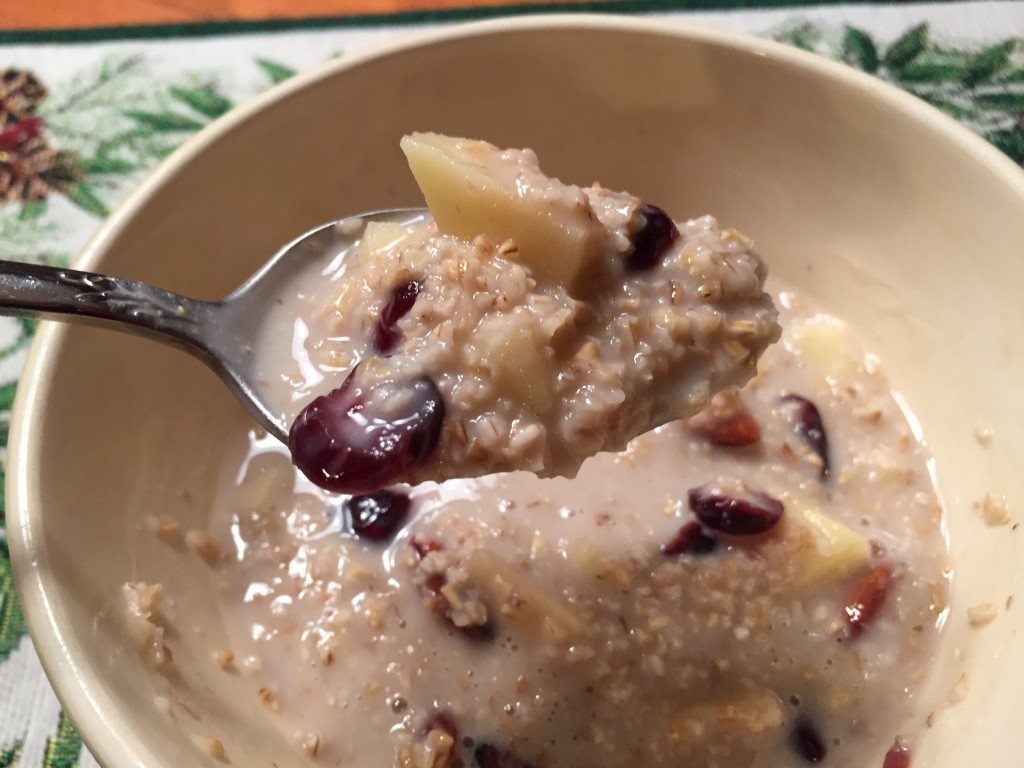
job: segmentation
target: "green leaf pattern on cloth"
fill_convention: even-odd
[[[17,742],[12,746],[5,749],[0,749],[0,768],[9,768],[13,766],[17,766],[17,762],[21,756],[21,744]]]
[[[1024,39],[1013,37],[973,50],[934,40],[927,23],[915,26],[887,45],[881,44],[863,30],[847,25],[838,32],[803,22],[783,27],[775,33],[777,39],[838,59],[900,87],[945,112],[994,144],[1019,164],[1024,165]]]
[[[0,541],[0,662],[6,659],[14,649],[27,630],[17,594],[14,588],[13,578],[6,543]],[[5,764],[0,759],[0,768]]]
[[[231,109],[243,93],[220,82],[215,74],[184,69],[173,79],[155,80],[151,67],[154,53],[138,52],[113,54],[57,83],[44,83],[37,74],[16,69],[17,62],[0,62],[0,108],[0,258],[65,265],[85,237],[73,233],[67,221],[77,215],[79,228],[92,227],[156,164],[196,132]],[[1011,38],[982,46],[955,45],[934,39],[927,24],[914,25],[892,40],[880,40],[854,25],[833,26],[797,21],[774,28],[768,34],[778,40],[840,60],[897,85],[954,116],[1024,166],[1024,40]],[[6,445],[18,366],[5,366],[7,361],[17,361],[35,331],[36,321],[0,318],[0,446]],[[27,631],[13,582],[5,532],[3,500],[0,494],[0,669],[21,643]],[[82,742],[62,712],[41,758],[43,768],[77,768],[83,755]],[[253,92],[293,77],[297,69],[275,60],[256,58],[249,61],[258,81]],[[17,734],[11,743],[0,743],[0,768],[20,766],[25,743]],[[35,761],[21,768],[40,768]],[[0,462],[0,480],[6,467]]]
[[[47,740],[41,768],[79,768],[79,764],[82,753],[82,741],[70,720],[62,711],[58,718],[57,729],[55,734]],[[0,749],[0,768],[17,768],[22,754],[22,745],[19,741],[7,749]]]
[[[59,717],[57,734],[47,741],[44,768],[78,768],[79,760],[82,750],[82,742],[68,717],[62,712]]]
[[[257,60],[259,65],[275,85],[286,80],[296,74],[295,70],[276,62],[264,59]]]

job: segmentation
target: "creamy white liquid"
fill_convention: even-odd
[[[444,711],[458,727],[461,765],[474,766],[474,750],[489,743],[538,768],[626,768],[807,765],[791,744],[800,722],[810,723],[828,752],[823,765],[852,768],[876,764],[897,735],[914,736],[922,726],[919,697],[936,649],[948,591],[942,512],[929,476],[928,457],[875,362],[861,353],[827,370],[793,340],[815,310],[797,297],[784,296],[784,342],[769,349],[742,397],[761,427],[761,443],[745,448],[712,447],[676,421],[636,440],[623,453],[597,455],[571,480],[515,473],[411,487],[412,509],[408,522],[390,543],[363,542],[346,532],[340,497],[331,497],[296,475],[280,445],[254,436],[246,464],[226,467],[212,534],[238,554],[222,573],[229,587],[220,598],[237,659],[255,658],[245,671],[282,726],[321,764],[378,768],[412,760],[430,714]],[[784,502],[783,522],[762,538],[720,540],[717,551],[705,556],[666,557],[659,551],[693,515],[687,504],[688,489],[731,476]],[[493,639],[472,640],[426,607],[430,597],[415,581],[414,539],[442,543],[447,554],[475,563],[470,577],[487,574],[488,585],[472,593],[487,606]],[[798,508],[807,505],[865,535],[873,555],[847,575],[801,586]],[[843,641],[844,605],[853,585],[880,562],[891,565],[896,577],[877,617],[857,639]],[[830,440],[833,477],[826,483],[777,402],[784,393],[799,393],[818,405]],[[330,372],[293,341],[290,337],[280,392],[300,405]],[[304,318],[319,299],[302,297],[286,311]],[[502,604],[494,595],[508,580],[517,600]]]

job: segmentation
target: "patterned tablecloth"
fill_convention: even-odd
[[[411,26],[428,27],[512,10],[502,9],[322,20],[64,32],[0,32],[0,258],[66,265],[110,211],[158,163],[184,141],[238,103],[313,64],[386,39]],[[686,12],[669,10],[667,2],[611,2],[602,9],[691,19],[759,34],[838,59],[899,86],[952,115],[1024,166],[1024,2],[1006,2],[882,5],[837,5]],[[13,583],[0,505],[0,768],[96,766],[52,693],[29,640]],[[9,412],[34,321],[0,317],[0,441],[6,442]],[[721,0],[723,6],[742,7],[738,0]]]

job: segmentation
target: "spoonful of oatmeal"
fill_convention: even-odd
[[[401,143],[428,207],[363,214],[320,227],[290,243],[223,302],[201,302],[131,281],[71,270],[2,262],[0,312],[109,324],[182,347],[212,367],[266,430],[288,444],[295,465],[314,483],[333,492],[365,493],[390,485],[517,470],[572,477],[587,456],[623,449],[630,439],[661,424],[700,413],[717,391],[747,382],[765,348],[779,337],[776,310],[763,288],[766,270],[748,238],[707,216],[682,223],[631,194],[565,184],[543,174],[530,150],[501,150],[485,142],[415,133]]]

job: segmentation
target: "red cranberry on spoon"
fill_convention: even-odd
[[[439,440],[445,415],[445,405],[436,384],[427,376],[401,381],[387,381],[368,387],[360,383],[358,365],[339,388],[312,401],[297,417],[290,430],[288,444],[296,467],[314,484],[333,492],[359,494],[371,493],[401,480],[413,469],[428,460]]]

